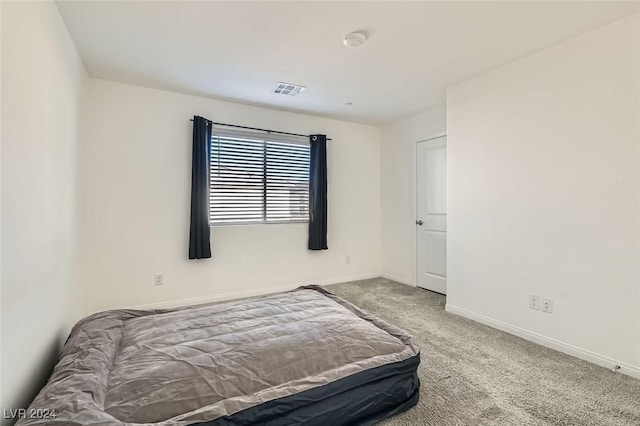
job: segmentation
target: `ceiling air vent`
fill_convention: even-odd
[[[273,91],[274,93],[279,94],[293,96],[297,95],[306,89],[306,87],[289,83],[279,82],[276,86]]]

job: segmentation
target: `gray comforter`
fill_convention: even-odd
[[[20,421],[19,425],[52,424],[87,425],[125,424],[186,425],[229,415],[265,402],[314,388],[365,370],[404,360],[419,353],[410,337],[400,330],[362,311],[353,305],[318,287],[306,287],[290,292],[206,306],[152,311],[116,310],[95,314],[79,322],[72,331],[50,380],[36,398],[27,413],[53,413],[57,418],[28,418]]]

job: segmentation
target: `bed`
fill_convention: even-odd
[[[211,305],[165,310],[116,310],[98,313],[83,319],[73,328],[51,377],[18,424],[23,425],[113,425],[136,424],[181,426],[186,425],[369,425],[414,406],[419,398],[418,366],[421,356],[409,335],[320,287],[306,286],[289,292]]]

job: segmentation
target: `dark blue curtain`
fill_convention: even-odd
[[[327,243],[327,168],[326,145],[326,135],[310,135],[310,162],[309,185],[309,235],[308,246],[309,250],[324,250],[328,248]]]
[[[209,178],[212,123],[203,117],[195,116],[193,120],[192,163],[191,198],[190,230],[189,241],[189,259],[211,258],[209,215]]]

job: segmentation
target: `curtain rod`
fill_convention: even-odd
[[[299,134],[272,130],[252,127],[243,126],[237,125],[214,122],[210,120],[206,120],[214,125],[244,129],[251,130],[261,131],[269,133],[273,133],[293,136],[310,137],[310,135]],[[326,141],[331,141],[331,138],[327,138]],[[193,118],[189,120],[193,122]]]

